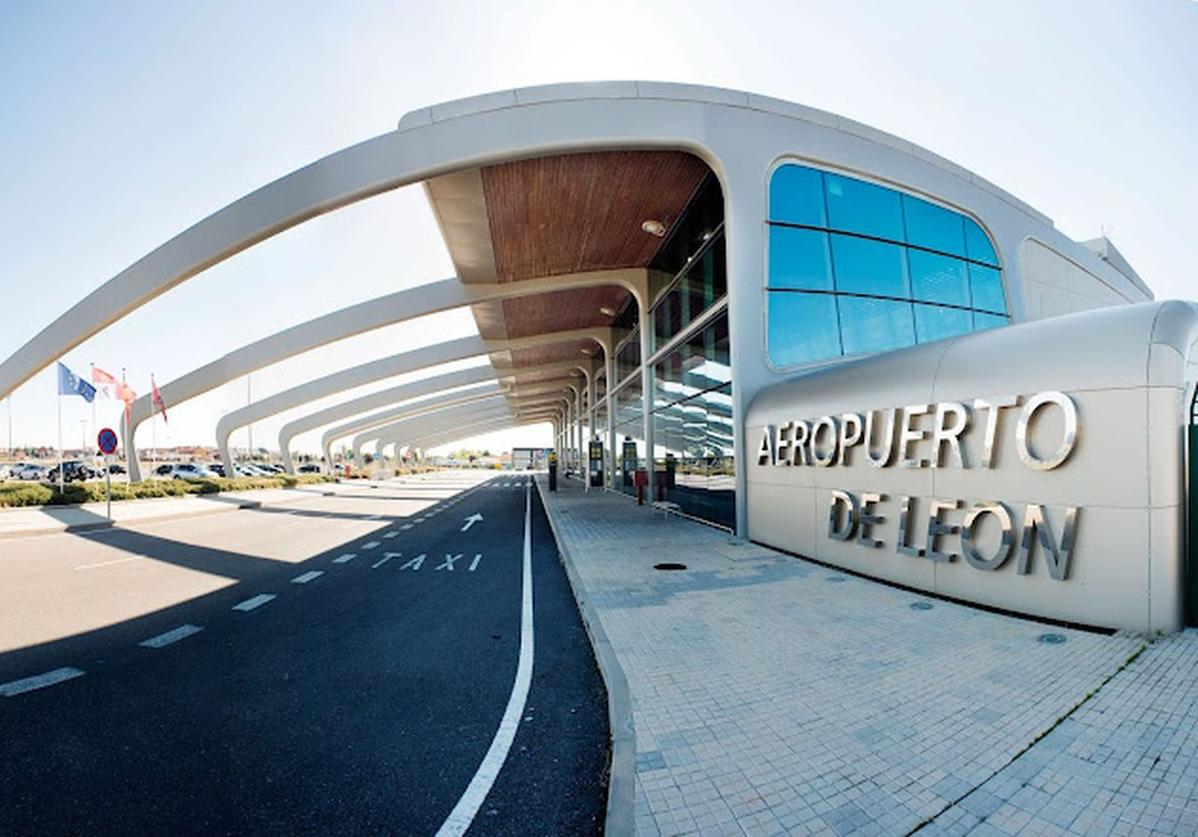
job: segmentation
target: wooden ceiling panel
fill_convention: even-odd
[[[585,361],[587,357],[583,353],[584,348],[596,356],[601,356],[603,350],[595,341],[584,340],[566,342],[552,343],[532,348],[515,350],[508,353],[511,357],[512,367],[520,367],[568,361]]]
[[[501,282],[584,271],[648,266],[663,240],[641,230],[641,223],[650,218],[670,225],[681,213],[709,170],[701,160],[687,153],[674,151],[607,151],[543,157],[486,167],[481,170],[497,278]]]
[[[507,336],[513,338],[525,337],[552,331],[608,326],[615,317],[600,312],[603,307],[618,312],[629,297],[629,292],[618,286],[598,286],[505,300],[502,303]]]

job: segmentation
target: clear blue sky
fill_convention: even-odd
[[[1082,240],[1106,231],[1160,298],[1198,298],[1195,139],[1198,135],[1198,3],[1183,0],[1074,3],[1006,0],[1002,2],[646,3],[237,3],[3,4],[0,8],[0,278],[5,300],[0,357],[7,356],[77,299],[175,233],[254,188],[338,148],[392,129],[403,112],[489,90],[566,80],[648,78],[748,89],[843,114],[921,144],[990,179],[1052,217],[1063,233]],[[162,297],[71,352],[66,361],[79,373],[91,362],[115,372],[125,365],[135,389],[146,390],[151,372],[163,383],[243,343],[337,307],[451,275],[452,269],[421,190],[410,187],[310,222],[230,260]],[[361,337],[298,358],[253,376],[255,398],[351,363],[475,331],[470,315],[459,311]],[[210,443],[219,414],[245,403],[244,380],[171,410],[170,428],[157,427],[159,444]],[[16,444],[54,443],[54,378],[44,372],[12,396]],[[91,411],[73,398],[63,410],[67,439],[76,445]],[[492,447],[549,441],[545,430],[483,440]],[[270,441],[293,412],[255,426],[255,442]],[[100,413],[114,421],[118,410],[106,403]],[[0,447],[8,420],[0,411]],[[296,441],[314,449],[312,435]]]

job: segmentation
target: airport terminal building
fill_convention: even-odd
[[[1198,592],[1188,560],[1188,462],[1198,310],[1186,302],[1160,302],[1108,239],[1073,242],[1044,215],[982,178],[912,143],[833,114],[744,92],[660,83],[614,82],[508,90],[405,114],[395,131],[337,152],[250,194],[183,233],[103,285],[0,366],[2,395],[93,333],[178,283],[292,225],[391,189],[419,183],[425,190],[455,266],[455,276],[337,311],[254,342],[161,388],[167,403],[178,404],[236,377],[328,342],[448,308],[470,306],[480,335],[376,359],[270,396],[222,418],[215,435],[225,457],[232,430],[272,414],[292,415],[279,442],[286,457],[292,436],[321,427],[327,457],[339,439],[354,447],[431,446],[518,423],[551,421],[562,460],[609,490],[632,492],[637,469],[646,472],[651,494],[735,535],[876,578],[981,605],[1084,625],[1168,633],[1198,619]],[[387,388],[312,412],[303,405],[378,381]],[[479,355],[490,362],[479,369],[436,374],[436,366]],[[124,439],[129,450],[152,405],[137,402]],[[429,372],[416,382],[391,379]]]

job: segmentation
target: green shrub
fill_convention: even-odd
[[[150,479],[137,484],[113,483],[111,487],[113,500],[141,499],[275,488],[332,482],[333,478],[325,475],[309,474],[295,476],[284,474],[274,477],[209,478],[196,480]],[[95,481],[68,483],[60,493],[57,487],[41,483],[19,482],[0,482],[0,507],[17,507],[51,505],[65,505],[104,501],[106,496],[105,482]]]

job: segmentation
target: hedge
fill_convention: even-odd
[[[334,481],[332,477],[319,474],[288,475],[283,474],[273,477],[208,478],[195,480],[151,479],[137,484],[117,483],[112,484],[112,500],[119,500],[188,495],[287,487],[306,484],[315,484]],[[0,482],[0,507],[11,507],[74,504],[103,501],[106,495],[104,482],[99,481],[68,483],[60,494],[56,485],[24,482]]]

